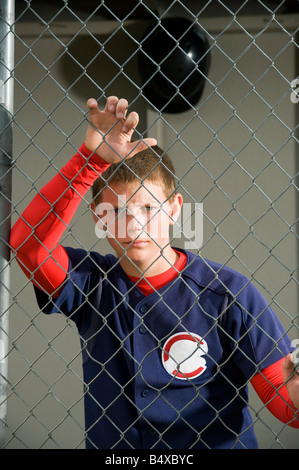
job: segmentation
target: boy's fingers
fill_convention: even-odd
[[[287,381],[292,374],[293,374],[295,366],[292,360],[292,356],[290,353],[288,356],[287,354],[285,361],[283,361],[282,365],[283,367],[284,381]]]
[[[128,105],[128,101],[125,99],[122,98],[117,101],[115,112],[116,118],[120,120],[125,118],[126,116]]]
[[[139,117],[138,113],[134,112],[131,112],[127,117],[125,121],[123,126],[123,130],[124,132],[128,132],[136,128],[139,122]]]
[[[120,99],[116,96],[108,96],[104,110],[104,111],[114,113],[117,119],[121,120],[125,119],[128,107],[128,101],[123,98]],[[137,113],[132,113],[131,119],[129,121],[127,127],[130,129],[137,126],[139,118]],[[98,103],[94,98],[90,98],[87,102],[87,106],[90,111],[98,109]]]
[[[105,109],[105,111],[108,111],[114,113],[116,109],[117,104],[119,100],[118,97],[114,96],[109,96],[107,99]]]
[[[89,98],[91,99],[88,99],[87,104],[88,109],[92,109],[97,107],[98,105],[97,101],[93,98]]]

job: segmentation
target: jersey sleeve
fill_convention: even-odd
[[[90,327],[92,331],[91,336],[96,337],[93,332],[98,330],[97,324],[102,320],[100,305],[103,287],[103,280],[106,269],[106,256],[103,256],[96,252],[87,252],[83,249],[64,247],[68,257],[69,268],[67,275],[59,291],[59,296],[50,296],[42,290],[34,286],[37,302],[41,310],[46,314],[60,313],[70,318],[77,326],[80,335],[84,335]]]
[[[83,143],[78,152],[72,158],[50,182],[43,187],[19,218],[11,230],[10,245],[22,270],[35,286],[49,294],[57,297],[61,285],[66,277],[69,265],[68,253],[59,243],[61,237],[70,222],[82,199],[95,180],[109,165],[97,155],[93,155]]]
[[[250,380],[257,372],[262,370],[280,360],[293,350],[290,339],[275,313],[267,301],[249,279],[243,278],[236,283],[227,298],[227,304],[219,320],[220,332],[223,342],[226,346],[225,356],[232,360],[245,377],[246,381]]]

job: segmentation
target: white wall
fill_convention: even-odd
[[[271,67],[271,61],[288,39],[284,33],[275,32],[264,34],[250,47],[250,38],[241,32],[227,33],[217,39],[218,48],[213,48],[211,69],[197,118],[192,111],[177,115],[165,115],[163,123],[138,97],[139,89],[123,76],[114,81],[115,67],[108,59],[99,59],[89,70],[91,77],[110,93],[121,95],[133,100],[142,120],[140,131],[146,131],[146,116],[153,136],[157,131],[161,139],[158,144],[169,150],[183,185],[196,201],[204,203],[204,256],[225,263],[254,278],[263,292],[271,301],[285,327],[289,328],[297,312],[297,291],[291,275],[297,261],[295,237],[288,227],[295,219],[295,191],[290,179],[295,173],[295,145],[289,134],[295,119],[295,105],[290,102],[288,82],[295,78],[294,49],[291,45],[275,60],[275,67]],[[9,355],[9,370],[8,427],[7,448],[55,448],[58,444],[63,448],[83,447],[84,434],[80,347],[79,340],[73,325],[57,315],[50,318],[39,312],[31,288],[14,261],[12,268],[12,306],[10,316],[11,351]],[[62,55],[65,47],[50,35],[36,39],[33,27],[21,40],[16,42],[16,77],[15,100],[14,155],[17,165],[13,175],[13,200],[18,214],[24,209],[36,192],[55,172],[49,161],[59,169],[82,143],[86,125],[84,121],[85,100],[91,96],[101,96],[93,81],[82,78],[72,89],[71,84],[78,76],[79,69],[69,57]],[[107,244],[99,248],[87,204],[82,203],[71,232],[83,243],[106,252]],[[281,425],[264,410],[261,414],[264,422],[258,421],[256,429],[261,447],[277,446],[272,430],[281,430]],[[98,46],[92,39],[85,37],[69,46],[69,53],[82,62],[92,56]],[[133,45],[125,35],[117,36],[106,46],[119,61],[125,49],[130,57]],[[279,435],[279,439],[286,448],[299,448],[298,432],[286,427]],[[139,81],[135,55],[126,68],[126,72],[138,85]],[[232,69],[222,50],[236,59],[236,69]],[[140,25],[131,29],[136,38],[140,37],[142,29]],[[78,247],[78,243],[71,234],[65,242]],[[259,409],[261,404],[252,393],[253,408]],[[186,170],[196,162],[195,154],[199,161],[190,173]],[[66,45],[71,37],[63,36],[60,40]],[[248,80],[256,83],[254,92]],[[250,225],[255,233],[248,235]],[[217,83],[217,94],[212,90]],[[119,48],[120,42],[128,47]],[[271,210],[271,200],[276,202]]]

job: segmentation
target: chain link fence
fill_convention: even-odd
[[[84,399],[88,386],[83,379],[80,336],[73,321],[60,314],[46,315],[38,308],[30,281],[23,274],[12,256],[8,257],[8,230],[46,182],[52,178],[77,150],[83,141],[87,124],[86,99],[94,96],[103,107],[107,97],[113,95],[125,97],[141,117],[136,137],[157,137],[158,143],[172,158],[185,204],[181,222],[183,232],[173,232],[172,244],[235,269],[251,279],[273,309],[292,341],[298,339],[297,225],[298,200],[296,182],[298,167],[298,28],[299,10],[297,1],[153,1],[59,1],[17,0],[9,3],[14,13],[5,17],[3,8],[0,19],[6,30],[1,35],[2,46],[12,35],[14,42],[14,64],[0,64],[6,74],[0,83],[2,91],[13,84],[14,96],[10,95],[8,123],[1,122],[1,156],[5,162],[1,175],[1,236],[2,250],[1,271],[1,400],[2,448],[85,448]],[[168,18],[184,19],[200,28],[206,47],[202,55],[210,60],[201,67],[192,55],[197,53],[190,42],[188,52],[193,70],[196,63],[202,81],[195,97],[183,90],[193,72],[185,74],[179,85],[170,79],[167,71],[175,64],[177,73],[184,74],[184,63],[177,63],[167,51],[171,60],[164,69],[166,58],[146,77],[147,60],[155,62],[146,46],[150,25],[163,25]],[[250,394],[249,407],[260,448],[299,448],[298,431],[282,423],[271,415],[249,384]],[[89,194],[82,201],[63,238],[63,245],[106,253],[111,250],[106,240],[98,240],[94,232]],[[163,94],[163,85],[151,91],[159,72],[173,96]],[[7,133],[13,120],[13,161],[6,163],[10,154]],[[163,51],[164,41],[153,53]],[[5,103],[5,93],[1,91],[1,102]],[[11,177],[13,190],[7,189]],[[197,218],[199,205],[203,215]],[[200,237],[199,222],[204,229]],[[178,107],[170,108],[176,99]],[[101,408],[102,417],[108,411]]]

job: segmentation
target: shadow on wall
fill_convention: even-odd
[[[141,38],[144,30],[144,23],[138,22],[126,27],[126,31],[120,29],[113,34],[92,36],[88,35],[80,35],[71,41],[57,64],[59,71],[63,78],[66,91],[85,99],[93,97],[100,101],[100,104],[104,104],[106,97],[110,95],[125,97],[140,115],[139,132],[143,132],[142,126],[146,124],[146,101],[141,95],[141,79],[138,68],[138,42]]]

